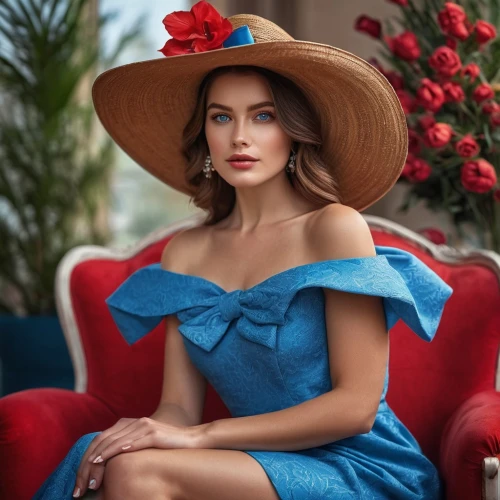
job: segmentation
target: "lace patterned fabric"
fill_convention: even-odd
[[[452,288],[413,254],[393,247],[375,246],[376,256],[322,261],[295,267],[276,274],[246,290],[227,291],[206,278],[164,270],[159,262],[143,267],[128,277],[106,301],[113,318],[124,338],[131,345],[153,329],[166,315],[175,314],[180,322],[179,330],[190,358],[218,393],[234,418],[280,410],[316,397],[332,389],[329,366],[323,288],[382,297],[388,331],[400,318],[424,341],[430,342],[435,335],[446,302],[452,293]],[[418,443],[385,401],[389,376],[387,369],[377,416],[372,431],[313,448],[295,451],[243,450],[260,463],[283,500],[343,499],[369,500],[376,499],[434,500],[442,498],[442,486],[437,470],[422,452]],[[46,500],[70,498],[76,469],[95,432],[80,439],[33,498]]]

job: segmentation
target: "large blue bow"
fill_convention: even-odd
[[[120,331],[129,344],[134,343],[158,325],[165,315],[176,313],[181,323],[178,328],[184,336],[204,350],[211,351],[228,329],[231,321],[236,320],[236,329],[244,338],[274,349],[277,342],[277,328],[285,323],[286,312],[294,295],[301,289],[309,287],[324,287],[349,292],[383,297],[385,316],[388,330],[401,318],[415,333],[428,342],[434,337],[446,302],[452,293],[453,289],[425,264],[409,252],[391,247],[376,246],[377,256],[337,260],[333,259],[296,267],[280,273],[247,290],[235,290],[228,293],[213,283],[202,278],[166,271],[157,263],[141,268],[130,276],[106,301]]]
[[[277,333],[277,325],[284,325],[286,307],[276,290],[269,289],[261,291],[251,290],[246,291],[238,290],[200,300],[194,308],[179,312],[178,316],[182,323],[179,327],[179,331],[188,339],[206,351],[211,351],[227,331],[231,321],[236,319],[236,330],[245,338],[273,349],[276,345]]]

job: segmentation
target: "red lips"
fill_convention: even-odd
[[[257,159],[249,155],[245,154],[234,154],[228,158],[227,161],[246,161],[244,160],[251,161],[257,161]]]

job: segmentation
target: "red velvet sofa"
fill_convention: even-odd
[[[500,255],[485,250],[462,253],[443,245],[438,246],[404,227],[381,218],[365,215],[376,244],[397,247],[411,252],[428,265],[455,290],[446,306],[438,332],[431,343],[423,342],[401,321],[391,330],[389,404],[417,439],[423,451],[438,468],[445,482],[447,500],[497,499],[500,449],[500,374],[498,365],[500,333]],[[145,265],[159,261],[163,247],[178,230],[201,224],[202,216],[197,214],[153,233],[136,244],[122,250],[91,246],[77,247],[68,253],[59,265],[56,280],[57,305],[75,370],[76,381],[74,391],[52,388],[32,389],[10,394],[0,399],[0,498],[20,500],[29,499],[81,435],[107,428],[121,417],[137,417],[152,414],[159,400],[162,380],[164,323],[134,345],[129,346],[117,329],[104,301],[132,272]],[[203,421],[230,417],[229,412],[213,389],[209,385]]]

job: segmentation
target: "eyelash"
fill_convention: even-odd
[[[211,117],[211,118],[214,122],[222,124],[223,123],[228,123],[226,122],[221,122],[216,120],[217,117],[220,116],[228,116],[227,114],[223,113],[219,113],[212,116]],[[257,116],[258,116],[262,114],[266,114],[270,116],[272,120],[274,117],[273,113],[269,112],[261,112],[256,115]],[[268,120],[257,120],[265,123],[266,123],[270,121],[270,119],[266,119]]]

